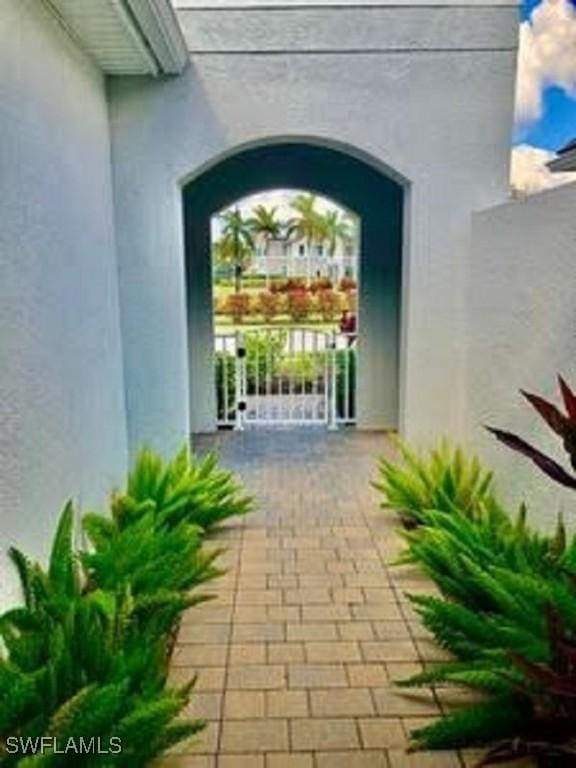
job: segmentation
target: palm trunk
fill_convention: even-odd
[[[238,294],[241,292],[242,268],[240,264],[240,245],[239,238],[237,232],[234,235],[234,267],[235,289],[235,293]]]

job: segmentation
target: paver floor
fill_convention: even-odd
[[[213,587],[218,598],[189,612],[182,625],[173,659],[172,679],[184,682],[197,670],[199,677],[189,714],[206,719],[209,725],[200,737],[160,763],[163,768],[450,768],[473,765],[478,755],[407,753],[408,733],[454,702],[442,701],[432,691],[400,692],[392,682],[420,670],[426,662],[443,658],[420,626],[403,593],[431,590],[431,585],[413,569],[389,566],[399,547],[396,518],[379,510],[377,495],[369,484],[375,475],[376,457],[391,450],[385,434],[348,431],[333,433],[310,429],[295,431],[251,431],[196,438],[196,450],[218,449],[223,465],[235,471],[258,501],[256,513],[223,529],[213,544],[226,544],[228,573]]]

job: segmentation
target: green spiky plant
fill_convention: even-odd
[[[73,509],[69,503],[62,513],[53,544],[47,572],[14,548],[9,552],[19,574],[25,605],[8,611],[0,617],[0,635],[4,649],[0,662],[0,757],[3,765],[34,766],[91,765],[136,767],[144,765],[170,745],[197,732],[202,726],[202,722],[177,720],[190,698],[194,680],[177,690],[166,687],[167,665],[165,641],[161,633],[143,623],[138,614],[150,607],[137,604],[127,588],[122,594],[101,590],[90,590],[73,546]],[[114,758],[95,755],[61,755],[47,754],[24,758],[4,752],[8,737],[33,738],[47,734],[65,742],[69,737],[98,736],[105,742],[115,735],[122,740],[122,754]]]
[[[74,546],[74,511],[70,503],[64,509],[57,529],[47,571],[14,548],[9,553],[19,575],[25,604],[0,615],[0,764],[22,768],[73,766],[100,766],[104,768],[141,768],[175,743],[198,732],[204,723],[181,718],[192,693],[194,680],[177,689],[167,685],[169,657],[175,629],[184,610],[208,598],[196,589],[221,573],[215,562],[220,552],[204,550],[203,535],[232,515],[247,514],[252,503],[229,473],[219,469],[213,456],[198,462],[184,449],[169,463],[147,449],[142,451],[128,480],[126,493],[113,495],[110,516],[87,514],[82,522],[90,549],[77,551]],[[26,756],[8,754],[8,737],[56,736],[60,745],[72,737],[99,737],[106,744],[113,736],[122,740],[121,754],[39,754]]]
[[[222,574],[214,563],[223,550],[206,551],[203,543],[202,529],[183,521],[169,528],[159,525],[154,511],[150,510],[138,516],[127,526],[119,518],[116,504],[113,508],[111,519],[90,513],[83,520],[83,526],[92,548],[80,555],[92,587],[109,590],[118,589],[129,583],[133,596],[140,597],[170,592],[187,593]],[[199,595],[196,602],[207,598]]]
[[[560,560],[566,551],[566,532],[561,517],[554,536],[543,535],[530,529],[526,522],[526,508],[522,507],[516,519],[512,519],[493,497],[489,502],[479,506],[473,519],[467,514],[431,510],[423,511],[420,516],[421,525],[416,529],[404,530],[401,534],[407,544],[407,549],[398,559],[397,563],[417,563],[436,583],[443,594],[475,609],[482,610],[490,608],[490,595],[481,589],[476,576],[476,569],[503,568],[513,573],[546,576],[552,570],[560,568]]]
[[[408,546],[400,561],[418,563],[438,585],[442,596],[414,595],[410,597],[425,626],[454,658],[401,683],[405,687],[429,686],[466,688],[482,696],[478,702],[459,709],[413,733],[414,749],[444,749],[477,746],[490,746],[483,764],[505,763],[523,756],[533,757],[542,768],[568,768],[576,763],[576,539],[568,537],[561,519],[554,534],[549,537],[529,529],[524,506],[514,519],[488,489],[463,510],[453,503],[454,494],[446,494],[445,478],[452,459],[444,452],[445,468],[441,468],[441,453],[436,451],[437,465],[433,477],[411,458],[394,473],[392,463],[385,471],[392,484],[384,483],[385,506],[392,506],[404,497],[410,502],[411,520],[418,525],[402,532]]]
[[[484,699],[453,712],[412,734],[415,749],[445,749],[476,746],[490,746],[482,765],[505,763],[529,755],[543,768],[571,768],[576,755],[576,635],[574,629],[574,616],[570,617],[571,629],[561,615],[561,608],[537,601],[541,615],[535,620],[542,625],[542,637],[539,641],[520,630],[516,621],[506,622],[499,616],[478,615],[452,602],[420,600],[420,609],[426,625],[458,656],[457,660],[440,665],[401,684],[407,687],[429,686],[466,688],[484,694]],[[525,609],[531,604],[524,601]]]
[[[422,523],[422,513],[429,509],[451,512],[456,511],[473,516],[480,505],[490,497],[493,477],[491,472],[484,470],[477,458],[467,458],[461,448],[452,446],[445,440],[437,447],[426,453],[418,453],[409,448],[403,441],[396,439],[395,444],[400,457],[400,462],[382,458],[379,463],[379,477],[373,486],[383,494],[382,507],[393,510],[400,514],[405,525],[411,528]]]
[[[218,467],[217,458],[213,453],[201,459],[192,455],[185,446],[172,461],[167,461],[149,448],[143,448],[137,455],[134,466],[129,475],[125,494],[116,495],[113,502],[119,527],[128,524],[150,509],[155,513],[159,525],[173,526],[183,522],[198,526],[208,532],[229,518],[247,514],[252,508],[252,499],[245,495],[231,473]]]

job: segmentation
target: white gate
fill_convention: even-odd
[[[240,429],[247,425],[272,425],[323,424],[335,429],[338,424],[351,424],[355,422],[356,336],[309,328],[267,328],[215,335],[218,426]]]

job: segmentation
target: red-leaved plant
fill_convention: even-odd
[[[562,465],[515,434],[510,432],[490,427],[486,427],[502,443],[528,458],[542,471],[554,481],[566,487],[576,489],[576,395],[560,375],[558,381],[565,412],[561,411],[557,406],[540,396],[529,393],[522,390],[522,394],[540,415],[552,430],[561,438],[572,468],[571,472],[567,471]]]
[[[539,768],[572,768],[576,763],[576,645],[573,634],[568,630],[559,613],[548,605],[546,612],[550,657],[548,661],[536,663],[525,658],[521,654],[511,653],[510,659],[515,669],[522,674],[517,684],[517,693],[529,703],[532,714],[527,723],[526,731],[513,738],[503,740],[492,747],[484,759],[480,762],[480,766],[502,764],[527,757],[535,759]]]

